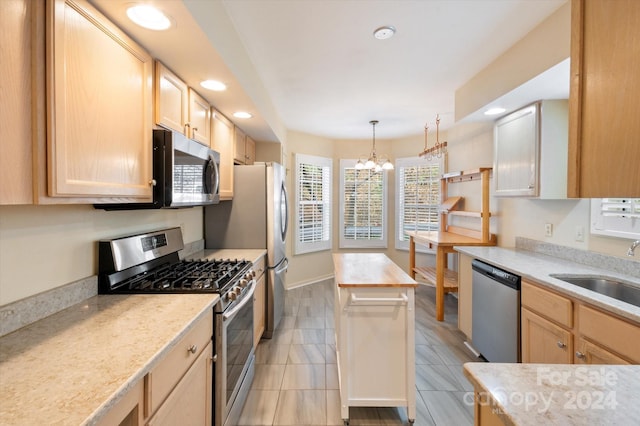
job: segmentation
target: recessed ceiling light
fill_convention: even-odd
[[[227,86],[223,83],[219,81],[213,80],[205,80],[200,83],[201,86],[207,89],[214,91],[222,91],[226,90]]]
[[[505,112],[505,108],[496,107],[488,109],[483,113],[486,115],[496,115]]]
[[[377,28],[373,33],[373,34],[375,38],[380,40],[387,39],[391,38],[395,33],[396,29],[392,26],[385,26]]]
[[[244,119],[252,118],[252,114],[243,111],[240,111],[233,113],[233,116],[237,118]]]
[[[126,12],[127,16],[136,24],[145,28],[153,30],[165,30],[171,27],[171,20],[159,10],[152,6],[144,4],[139,4],[128,8]]]

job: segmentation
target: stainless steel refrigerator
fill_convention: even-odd
[[[289,217],[288,213],[287,194],[285,186],[285,171],[282,165],[272,162],[234,167],[234,200],[220,202],[218,205],[204,207],[205,248],[210,249],[217,248],[262,249],[267,250],[266,328],[263,337],[271,338],[284,313],[284,301],[285,276],[288,265],[286,254],[286,237]]]

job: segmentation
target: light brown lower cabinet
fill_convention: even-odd
[[[521,318],[522,362],[526,363],[609,364],[640,364],[640,324],[631,321],[587,304],[583,301],[559,294],[534,283],[523,281],[521,294],[522,300]]]
[[[110,426],[114,425],[123,426],[138,426],[143,424],[144,420],[144,381],[140,380],[109,412],[106,416],[101,419],[97,424],[99,426]]]
[[[191,425],[195,426],[211,424],[212,408],[212,371],[213,367],[212,352],[212,343],[210,342],[200,354],[196,360],[146,425],[153,426]]]
[[[254,294],[254,308],[253,312],[254,316],[254,347],[256,347],[260,340],[264,332],[266,325],[266,291],[265,256],[262,256],[259,260],[255,262],[253,268],[256,273],[256,288]]]
[[[213,309],[192,325],[190,329],[169,351],[148,374],[133,387],[106,415],[98,424],[106,426],[173,425],[191,425],[195,426],[211,424],[212,415],[213,345],[212,341],[213,327]]]
[[[503,426],[504,423],[497,414],[495,406],[491,404],[491,401],[487,400],[486,392],[480,390],[475,392],[474,417],[474,424],[478,426]]]
[[[629,364],[629,362],[613,353],[601,346],[579,337],[576,341],[576,349],[574,363],[579,364]]]
[[[522,345],[522,362],[529,363],[539,363],[568,364],[572,363],[573,353],[573,341],[571,332],[549,321],[523,307],[521,313]]]

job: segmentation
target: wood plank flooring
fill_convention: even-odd
[[[271,340],[263,339],[256,349],[256,375],[239,422],[240,426],[263,425],[341,425],[339,390],[335,351],[333,311],[333,281],[287,290],[285,301],[285,316]],[[435,288],[421,285],[416,290],[416,371],[417,407],[416,426],[443,425],[473,425],[472,387],[462,373],[462,363],[469,361],[480,361],[463,344],[464,336],[457,328],[457,301],[451,294],[445,297],[445,322],[435,321]],[[405,407],[391,408],[350,407],[350,425],[408,425]]]

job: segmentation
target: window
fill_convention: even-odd
[[[365,169],[355,169],[356,160],[341,160],[341,176],[340,219],[340,248],[366,248],[387,248],[386,216],[386,173]]]
[[[640,198],[604,198],[602,199],[591,199],[591,233],[629,239],[635,239],[640,238]]]
[[[440,178],[444,171],[444,158],[439,159],[435,158],[429,161],[418,157],[396,159],[396,226],[397,234],[395,242],[395,248],[409,250],[409,238],[405,231],[430,231],[439,229],[439,207],[441,203],[440,184]]]
[[[295,154],[296,184],[296,220],[294,252],[298,254],[331,249],[331,198],[332,176],[332,159],[300,154]]]

